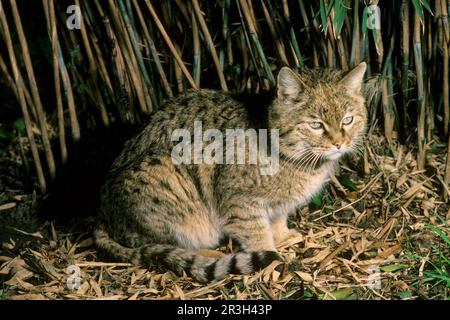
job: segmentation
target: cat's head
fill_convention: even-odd
[[[347,73],[322,70],[311,71],[307,74],[300,74],[286,67],[282,68],[278,75],[278,93],[272,109],[271,116],[272,127],[280,128],[280,152],[286,157],[306,165],[321,160],[336,160],[346,154],[356,151],[361,148],[366,130],[367,112],[364,99],[361,92],[365,70],[367,65],[363,62]]]

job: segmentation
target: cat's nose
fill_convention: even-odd
[[[341,148],[342,144],[342,142],[335,142],[334,144],[337,149],[339,150]]]

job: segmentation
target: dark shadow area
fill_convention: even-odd
[[[60,223],[65,223],[74,218],[80,218],[94,214],[98,208],[99,204],[100,189],[105,176],[114,160],[120,152],[125,142],[133,136],[137,131],[137,126],[116,123],[107,128],[101,127],[88,131],[83,131],[84,135],[79,141],[67,147],[70,153],[68,162],[63,166],[54,182],[50,184],[47,194],[42,200],[38,207],[38,213],[39,217],[45,220],[54,220]]]

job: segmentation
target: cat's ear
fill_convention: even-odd
[[[365,62],[362,62],[348,73],[339,83],[345,86],[347,89],[353,93],[360,93],[363,82],[364,75],[366,71],[367,66]]]
[[[278,88],[278,97],[282,98],[283,100],[287,100],[295,98],[306,88],[296,73],[287,67],[283,67],[278,74],[277,80]]]

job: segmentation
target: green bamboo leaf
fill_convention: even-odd
[[[17,119],[14,123],[14,126],[18,131],[22,133],[25,132],[25,123],[23,119],[24,118],[19,118],[21,119]]]
[[[312,198],[311,203],[312,203],[316,206],[320,208],[321,206],[322,208],[322,199],[323,193],[320,193],[316,195]]]
[[[334,14],[335,12],[334,21],[334,25],[338,35],[340,34],[345,21],[345,17],[347,13],[346,1],[344,0],[336,0],[334,4]]]
[[[433,13],[429,4],[427,0],[421,0],[422,5],[433,15]]]
[[[421,22],[423,23],[424,19],[422,6],[419,0],[412,0],[415,10],[418,15]]]
[[[450,244],[450,238],[439,229],[438,227],[434,226],[433,225],[433,229],[449,246]]]
[[[332,292],[332,295],[338,300],[343,300],[351,298],[352,293],[353,295],[354,289],[355,288],[345,288],[343,289],[342,289]],[[332,297],[328,298],[326,299],[332,299],[330,298]]]
[[[339,180],[341,183],[343,185],[349,189],[349,190],[354,191],[358,191],[358,188],[356,184],[351,180],[349,176],[345,175],[341,175],[339,178]]]
[[[0,128],[0,140],[6,140],[8,141],[14,139],[15,135],[10,131],[2,128]]]
[[[362,18],[362,23],[361,28],[362,26],[362,32],[363,34],[367,33],[367,28],[368,30],[367,26],[368,12],[368,7],[366,6],[363,11]]]
[[[404,264],[391,264],[393,265],[388,265],[380,267],[380,271],[381,270],[385,272],[395,272],[401,270],[406,269],[408,266]]]
[[[323,27],[325,34],[328,26],[327,16],[328,16],[326,12],[326,7],[325,0],[320,0],[320,14]]]
[[[412,292],[408,291],[403,291],[405,292],[399,292],[398,291],[397,296],[402,299],[407,299],[411,297],[412,297]]]
[[[424,272],[424,275],[432,278],[424,278],[428,280],[433,280],[437,279],[442,280],[449,282],[450,282],[450,277],[449,275],[445,275],[432,272]]]

